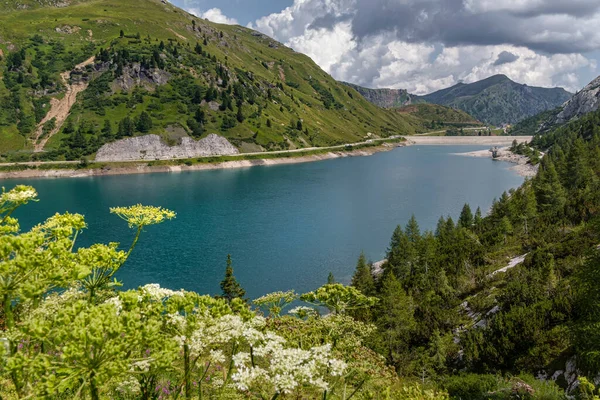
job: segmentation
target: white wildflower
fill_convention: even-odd
[[[209,358],[213,363],[220,364],[224,363],[226,359],[225,356],[221,350],[211,350],[209,353]]]
[[[175,291],[165,288],[161,288],[159,284],[148,284],[140,288],[142,292],[146,294],[156,301],[161,301],[170,297],[177,296],[183,296],[183,291]]]
[[[310,316],[314,316],[318,315],[318,313],[314,308],[303,306],[299,306],[292,309],[288,312],[288,314],[293,315],[299,318],[305,318]]]
[[[272,381],[275,386],[277,391],[282,393],[287,394],[293,391],[298,385],[298,383],[295,378],[291,373],[286,373],[284,374],[278,374],[273,377]]]
[[[224,382],[223,378],[219,377],[214,377],[211,382],[213,386],[217,387],[221,387],[223,386],[225,382]]]
[[[330,374],[333,376],[341,376],[347,368],[347,364],[344,361],[336,359],[330,359],[329,362]]]
[[[125,380],[118,384],[117,388],[117,392],[118,391],[122,393],[133,394],[138,394],[140,391],[140,386],[138,381],[134,378],[130,376],[125,379]]]
[[[3,192],[0,197],[0,202],[5,203],[24,204],[31,200],[35,199],[37,196],[37,192],[33,187],[21,185],[19,185],[7,192]]]
[[[232,358],[234,365],[239,366],[244,366],[248,363],[250,362],[250,354],[245,352],[241,352],[232,356]]]
[[[235,383],[236,388],[241,391],[248,391],[252,385],[256,383],[267,379],[267,375],[266,371],[259,367],[255,367],[253,368],[240,368],[237,372],[232,375],[232,379]]]
[[[131,368],[131,372],[137,372],[139,371],[144,372],[148,372],[150,368],[152,359],[145,359],[139,361],[133,362]]]
[[[180,335],[178,335],[173,337],[173,339],[177,342],[180,347],[183,347],[185,343],[186,339],[186,336]]]
[[[173,326],[181,330],[185,327],[186,322],[185,317],[180,314],[176,313],[172,313],[167,315],[166,314],[167,324],[168,324]]]
[[[119,315],[121,312],[123,308],[122,302],[120,298],[117,296],[110,298],[104,302],[106,303],[104,304],[113,304],[115,307],[117,315]]]

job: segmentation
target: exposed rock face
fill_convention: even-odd
[[[368,101],[382,108],[395,108],[405,106],[413,103],[412,95],[411,95],[404,89],[371,89],[348,83],[342,82],[358,91]]]
[[[568,122],[573,119],[578,118],[588,113],[598,110],[600,107],[600,76],[599,76],[564,104],[561,112],[557,115],[555,123],[560,124]]]
[[[101,162],[133,161],[142,160],[164,160],[182,158],[191,158],[209,156],[238,154],[239,150],[234,146],[225,138],[215,134],[211,134],[206,137],[197,141],[187,137],[182,138],[180,144],[175,146],[169,146],[163,142],[158,135],[150,135],[128,138],[109,143],[101,147],[96,156],[96,161]]]
[[[123,73],[116,81],[120,88],[124,90],[129,90],[136,86],[141,85],[149,86],[158,85],[163,85],[167,83],[171,76],[168,72],[157,68],[145,69],[139,63],[135,63],[130,66],[123,67]]]

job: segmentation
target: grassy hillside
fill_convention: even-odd
[[[410,115],[416,117],[423,122],[423,128],[426,130],[432,130],[447,127],[481,126],[483,124],[470,115],[463,111],[435,104],[420,103],[402,107],[397,110],[400,114]]]
[[[469,84],[460,83],[454,86],[420,97],[425,101],[457,108],[463,110],[484,122],[498,126],[505,123],[516,123],[526,118],[561,105],[571,97],[570,93],[561,88],[547,88],[533,87],[516,83],[504,75],[496,75],[486,79]]]
[[[161,135],[169,143],[174,143],[186,134],[199,138],[211,133],[220,133],[243,151],[257,151],[332,145],[360,141],[369,133],[383,137],[395,134],[412,134],[423,128],[417,117],[383,110],[368,102],[355,91],[335,81],[306,56],[298,53],[263,35],[243,27],[220,25],[196,18],[182,10],[156,0],[104,1],[90,0],[66,4],[49,1],[7,1],[0,6],[0,48],[3,54],[0,64],[0,152],[12,159],[30,158],[31,138],[50,107],[50,99],[64,96],[67,84],[79,83],[89,85],[80,95],[68,118],[56,134],[49,139],[43,154],[35,156],[49,159],[74,159],[94,153],[103,143],[127,136],[154,133]],[[95,62],[63,82],[60,75],[91,56],[96,56]],[[52,121],[48,121],[41,137],[52,131]]]

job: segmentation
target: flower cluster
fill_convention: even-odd
[[[331,356],[331,348],[329,344],[307,350],[296,348],[286,348],[284,340],[273,335],[265,344],[254,349],[254,355],[267,361],[266,367],[257,366],[249,364],[250,356],[246,353],[239,353],[233,358],[238,370],[232,377],[239,391],[249,391],[254,385],[269,386],[276,393],[288,394],[299,387],[312,386],[321,390],[327,390],[329,386],[326,380],[327,376],[341,376],[347,368],[346,363]]]
[[[338,283],[325,285],[312,292],[304,294],[299,298],[303,301],[320,306],[326,307],[331,311],[337,314],[342,314],[347,311],[357,309],[369,307],[375,305],[378,299],[374,297],[368,297],[352,286],[345,286]]]
[[[161,301],[174,296],[184,296],[184,291],[175,291],[165,288],[161,288],[159,284],[148,284],[139,288],[144,294],[148,296],[153,300],[157,301]]]
[[[253,303],[259,307],[264,307],[268,309],[271,316],[278,317],[284,307],[296,300],[298,296],[293,290],[289,291],[283,292],[280,291],[271,293],[263,296],[254,300]]]
[[[110,208],[110,212],[117,215],[124,220],[128,222],[130,228],[140,227],[162,223],[166,220],[174,219],[176,215],[175,212],[160,207],[146,206],[139,204],[128,207],[116,207]]]
[[[0,204],[4,205],[8,203],[14,206],[18,206],[23,205],[37,197],[37,192],[32,186],[19,185],[9,191],[7,193],[3,187],[3,192],[0,196]]]
[[[319,314],[317,310],[313,308],[304,306],[298,306],[288,311],[288,314],[293,315],[297,317],[302,319],[307,318],[313,316],[318,316]]]

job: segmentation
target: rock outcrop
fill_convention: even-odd
[[[141,85],[149,88],[156,85],[163,85],[167,83],[171,77],[171,74],[166,71],[156,68],[147,69],[143,67],[138,63],[134,63],[124,67],[122,75],[116,80],[117,83],[120,88],[127,91],[137,86]]]
[[[123,139],[107,144],[101,147],[96,156],[96,161],[101,162],[135,161],[142,160],[163,160],[189,158],[209,156],[238,154],[239,150],[234,146],[225,138],[215,134],[210,134],[206,137],[197,141],[188,137],[183,137],[180,144],[174,146],[170,146],[163,142],[158,135],[148,135]]]
[[[413,104],[413,96],[404,89],[371,89],[349,83],[341,82],[359,92],[368,101],[382,108],[395,108]]]
[[[561,124],[566,123],[572,120],[580,117],[588,113],[598,110],[600,107],[600,76],[599,76],[564,104],[560,113],[556,117],[555,124]]]

